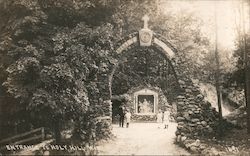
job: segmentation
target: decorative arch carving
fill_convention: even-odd
[[[156,37],[154,37],[153,40],[153,44],[150,46],[155,46],[153,45],[159,46],[163,50],[165,55],[166,55],[169,60],[173,59],[175,56],[175,52],[176,52],[175,48],[172,47],[174,46],[169,46],[170,44],[169,42],[168,45],[160,39],[159,39]],[[134,44],[139,43],[138,37],[138,33],[137,36],[135,36],[125,41],[115,50],[117,54],[121,54],[123,51],[127,49]],[[130,34],[129,36],[131,36]]]

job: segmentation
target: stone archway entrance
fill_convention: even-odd
[[[189,76],[188,72],[187,67],[183,66],[183,61],[181,57],[179,56],[177,51],[165,38],[149,29],[147,23],[148,19],[146,16],[143,18],[144,22],[144,28],[139,31],[126,36],[119,42],[115,52],[116,52],[118,59],[124,53],[134,47],[143,47],[141,48],[149,47],[153,47],[163,54],[170,63],[172,67],[180,89],[180,91],[176,97],[177,105],[177,116],[176,120],[178,124],[176,135],[177,135],[177,138],[186,137],[197,137],[203,135],[209,135],[214,133],[214,128],[216,128],[215,122],[219,119],[217,113],[211,106],[208,102],[204,101],[203,95],[200,92],[199,87],[195,86]],[[111,97],[112,95],[112,91],[111,89],[113,77],[116,69],[119,63],[115,63],[111,72],[108,77],[108,87]],[[109,104],[109,108],[111,105],[109,100],[108,100],[103,102]],[[109,110],[111,114],[111,107]]]

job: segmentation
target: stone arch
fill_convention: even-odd
[[[178,62],[175,61],[177,61],[179,57],[176,49],[172,46],[170,42],[169,42],[163,37],[159,34],[155,33],[153,35],[151,47],[155,47],[158,51],[159,52],[163,54],[166,60],[170,61],[170,65],[173,69],[174,75],[177,80],[180,80],[182,76],[180,73],[178,65],[177,67]],[[129,35],[122,38],[118,43],[118,45],[116,49],[115,48],[115,52],[117,55],[118,62],[115,63],[111,71],[111,73],[109,77],[109,86],[110,96],[112,96],[112,84],[113,76],[118,66],[120,57],[125,50],[128,50],[134,47],[136,47],[140,46],[139,39],[139,33],[137,32],[130,34]],[[178,85],[180,86],[179,82],[183,82],[181,81],[177,81]]]
[[[176,49],[163,37],[159,34],[155,33],[153,35],[152,44],[151,46],[156,48],[157,50],[165,56],[166,60],[167,60],[170,62],[170,66],[174,69],[173,71],[176,78],[177,80],[178,78],[180,73],[178,67],[175,65],[177,65],[175,57],[176,58],[178,58],[178,54]],[[119,59],[119,58],[125,50],[131,49],[133,47],[140,46],[139,39],[139,34],[140,33],[136,32],[122,38],[118,43],[118,45],[116,49],[115,48],[115,52],[118,56],[118,61]],[[112,91],[111,86],[112,88],[112,83],[113,75],[116,70],[117,66],[118,66],[119,62],[115,62],[114,66],[111,71],[111,73],[109,77],[109,86],[110,96],[112,95]]]
[[[157,36],[161,36],[157,34],[154,34],[155,38],[154,36],[152,44],[157,46],[161,48],[168,59],[171,60],[173,57],[174,59],[175,54],[177,50],[168,42],[166,41],[164,42],[157,38]],[[128,48],[134,44],[136,44],[138,41],[138,34],[132,34],[128,36],[132,36],[132,38],[131,38],[126,41],[115,50],[117,54],[119,54],[123,52],[124,50]]]
[[[218,119],[218,113],[211,106],[211,104],[205,101],[203,96],[200,92],[199,87],[194,85],[185,66],[182,59],[179,55],[176,49],[163,37],[159,34],[153,33],[151,46],[155,47],[158,51],[162,53],[170,63],[174,70],[175,77],[180,88],[180,92],[176,98],[177,104],[177,111],[178,111],[176,120],[178,124],[176,133],[178,140],[176,141],[180,141],[182,137],[188,138],[201,136],[205,134],[209,135],[213,135],[216,127],[215,123]],[[118,58],[122,55],[123,51],[128,50],[136,46],[141,46],[139,39],[139,33],[135,32],[125,37],[117,43],[117,47],[114,52],[117,54]],[[119,62],[115,62],[112,67],[111,72],[108,77],[108,82],[110,97],[112,96],[112,84],[113,76],[118,66]]]

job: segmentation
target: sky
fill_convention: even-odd
[[[169,4],[173,7],[170,9],[177,12],[181,10],[187,10],[194,13],[194,15],[202,19],[204,23],[202,30],[211,40],[215,40],[215,9],[217,14],[217,22],[218,42],[220,47],[233,50],[235,47],[235,42],[237,35],[236,27],[239,27],[240,19],[242,19],[239,12],[239,8],[243,6],[244,10],[245,20],[245,24],[246,33],[249,28],[249,8],[246,4],[242,5],[241,0],[218,0],[220,1],[212,0],[174,0],[176,1],[170,0],[162,0],[161,3],[162,9],[168,10]],[[240,29],[243,30],[243,24],[241,23]]]

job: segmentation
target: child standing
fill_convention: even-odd
[[[166,110],[165,110],[163,115],[163,119],[164,129],[167,129],[169,124],[170,116],[170,112]]]
[[[157,118],[158,128],[160,128],[160,126],[162,123],[163,119],[163,115],[161,110],[159,110],[159,112],[157,114]]]
[[[131,114],[129,110],[127,110],[125,116],[126,126],[128,129],[131,119]]]

